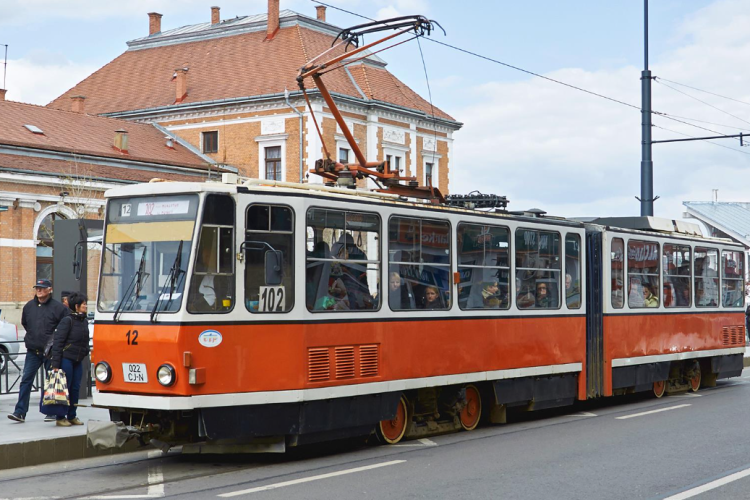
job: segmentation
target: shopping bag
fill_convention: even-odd
[[[51,404],[47,405],[43,404],[44,400],[40,397],[39,408],[40,412],[45,415],[49,416],[62,417],[66,417],[69,410],[69,406],[62,405],[58,404]]]
[[[51,370],[45,382],[42,402],[43,406],[50,405],[54,405],[69,406],[69,395],[64,370],[57,369],[59,370]]]

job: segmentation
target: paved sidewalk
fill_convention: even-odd
[[[7,415],[13,412],[17,399],[17,394],[0,396],[0,470],[87,457],[107,455],[133,450],[135,446],[127,446],[122,450],[97,450],[87,447],[86,438],[87,420],[109,420],[108,410],[91,407],[92,398],[82,399],[77,411],[78,416],[85,424],[81,426],[57,427],[55,422],[43,422],[44,416],[38,409],[40,392],[31,394],[30,409],[23,424],[8,419]]]

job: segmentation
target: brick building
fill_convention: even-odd
[[[88,115],[84,111],[84,100],[79,97],[72,98],[74,111],[64,111],[4,100],[6,90],[0,90],[0,222],[0,306],[3,318],[13,322],[20,322],[20,307],[33,296],[31,288],[36,278],[52,278],[53,267],[54,222],[60,219],[101,218],[104,206],[103,192],[112,187],[129,183],[146,182],[154,178],[170,180],[203,180],[232,169],[218,167],[213,159],[201,154],[186,141],[158,126]],[[96,290],[96,273],[90,273],[89,291]],[[98,250],[89,256],[96,270]]]
[[[129,49],[48,105],[53,108],[69,110],[72,96],[85,95],[88,112],[135,121],[157,123],[181,137],[218,162],[238,167],[242,175],[276,180],[320,182],[320,177],[306,174],[323,155],[323,147],[295,78],[300,66],[330,47],[340,29],[326,22],[325,7],[319,6],[315,18],[279,8],[279,0],[268,0],[268,13],[221,20],[218,6],[212,8],[210,22],[161,31],[161,14],[149,13],[149,35],[127,42]],[[407,87],[386,69],[386,62],[371,53],[367,58],[326,75],[324,79],[368,161],[391,160],[391,165],[425,185],[428,174],[444,194],[449,191],[448,177],[453,149],[453,135],[462,125]],[[333,159],[343,162],[355,161],[346,141],[316,88],[310,89],[312,107],[322,126],[325,144]]]

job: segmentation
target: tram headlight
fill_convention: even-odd
[[[157,373],[157,378],[160,384],[167,387],[173,385],[176,379],[176,373],[173,367],[167,364],[163,364],[158,368]]]
[[[95,365],[95,377],[99,382],[103,383],[107,383],[111,381],[112,377],[112,372],[111,368],[109,364],[105,362],[100,362]]]

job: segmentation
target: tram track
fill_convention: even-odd
[[[99,488],[60,498],[88,498],[125,496],[125,493],[152,487],[183,484],[192,480],[199,480],[203,483],[235,473],[256,472],[261,476],[247,479],[230,480],[217,486],[189,490],[195,495],[223,490],[253,488],[270,482],[292,480],[296,477],[334,472],[343,467],[348,468],[367,465],[379,460],[409,459],[424,451],[448,448],[473,442],[508,436],[580,422],[580,419],[563,419],[569,412],[546,416],[555,420],[549,421],[538,414],[527,414],[532,418],[519,420],[510,426],[481,428],[469,434],[462,432],[444,435],[437,446],[389,447],[368,447],[354,445],[352,441],[333,444],[329,443],[324,447],[296,450],[286,455],[268,455],[252,457],[252,463],[234,464],[230,462],[244,456],[212,457],[204,464],[175,452],[164,455],[154,449],[144,455],[107,463],[87,464],[67,466],[58,470],[50,470],[53,466],[40,466],[32,474],[0,479],[0,491],[11,491],[10,482],[17,480],[31,481],[51,478],[73,473],[80,474],[84,476],[116,467],[150,464],[144,472],[157,467],[165,470],[162,481],[143,480],[117,487]],[[669,406],[679,398],[674,396],[658,400],[639,399],[631,401],[627,408],[617,408],[622,402],[613,405],[604,400],[601,405],[586,405],[587,409],[595,411],[600,408],[608,413],[595,416],[611,418],[631,412]],[[331,459],[331,463],[322,464],[314,463],[290,471],[276,471],[276,466],[291,466],[309,460],[316,461],[322,459]],[[745,384],[728,382],[714,388],[703,389],[701,393],[708,395],[739,387]],[[224,470],[179,470],[182,465],[197,467],[224,467]],[[346,455],[365,451],[367,456],[351,457]],[[164,497],[185,495],[181,493],[158,495]]]

